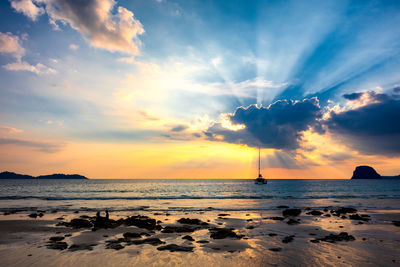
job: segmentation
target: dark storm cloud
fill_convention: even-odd
[[[247,107],[241,107],[237,108],[234,114],[228,117],[232,124],[242,124],[246,126],[245,129],[234,131],[224,128],[220,123],[216,123],[204,133],[210,140],[217,140],[231,143],[244,144],[255,147],[259,146],[265,148],[272,148],[290,150],[295,149],[299,147],[299,139],[301,136],[301,132],[306,130],[319,124],[318,120],[323,115],[317,98],[312,98],[301,101],[295,101],[279,100],[267,107],[258,107],[254,105]]]
[[[343,112],[338,113],[332,112],[331,118],[326,121],[325,124],[329,131],[335,134],[340,138],[344,138],[347,143],[354,148],[364,153],[371,154],[400,155],[400,99],[398,95],[379,94],[374,92],[366,92],[362,94],[368,94],[370,99],[372,99],[371,103],[361,107]]]
[[[346,99],[351,100],[355,100],[360,98],[363,94],[364,93],[352,93],[350,94],[345,94],[342,96]]]

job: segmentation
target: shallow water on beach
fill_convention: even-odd
[[[34,209],[55,209],[69,211],[107,209],[115,211],[148,210],[206,210],[211,208],[218,210],[270,210],[283,203],[301,208],[350,205],[367,209],[397,209],[400,201],[400,180],[299,180],[273,179],[269,180],[267,185],[255,185],[253,180],[224,180],[220,179],[206,180],[101,180],[89,179],[91,180],[4,180],[0,181],[0,210],[17,209],[27,210]]]

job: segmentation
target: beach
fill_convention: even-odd
[[[79,181],[1,181],[0,204],[0,266],[232,266],[398,266],[400,261],[400,236],[399,181],[388,181],[270,180],[268,185],[255,185],[252,180],[142,181],[112,181],[89,180]],[[109,219],[106,218],[105,210],[109,211]]]
[[[157,220],[161,230],[149,230],[142,227],[123,225],[113,228],[92,230],[93,227],[79,228],[56,225],[62,222],[69,222],[75,218],[95,217],[95,213],[43,213],[43,217],[31,218],[25,212],[1,216],[0,225],[0,250],[1,266],[202,266],[206,265],[213,266],[399,266],[400,228],[393,223],[400,220],[400,210],[370,211],[365,210],[356,212],[361,215],[368,215],[365,221],[349,219],[349,214],[334,216],[329,210],[321,215],[308,215],[309,211],[302,211],[300,216],[283,216],[282,212],[288,209],[278,209],[274,212],[236,211],[222,214],[211,209],[207,211],[156,213],[142,211],[133,213],[128,216],[140,215]],[[211,229],[232,229],[234,235],[220,236],[216,239],[211,237]],[[355,240],[337,240],[323,239],[332,234],[336,235],[345,232]],[[198,219],[208,225],[178,223],[181,218]],[[175,244],[189,251],[158,250],[164,246]],[[128,217],[124,214],[111,214],[110,219],[115,220]],[[58,242],[65,242],[66,246],[54,246]],[[171,232],[163,233],[168,227],[175,229]],[[124,233],[137,233],[130,238]],[[151,239],[148,243],[133,242]],[[287,224],[291,220],[299,221],[299,223]],[[161,242],[154,242],[157,238]]]

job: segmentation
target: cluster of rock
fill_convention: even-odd
[[[194,246],[182,246],[174,244],[163,245],[167,243],[155,237],[149,237],[157,231],[164,233],[188,233],[203,229],[208,229],[210,233],[210,238],[215,239],[219,239],[230,238],[239,239],[244,236],[236,234],[232,228],[225,228],[211,227],[209,224],[198,219],[182,218],[177,221],[180,225],[170,225],[163,227],[160,224],[161,222],[147,216],[139,215],[135,215],[115,220],[99,216],[88,217],[90,216],[81,216],[81,218],[75,218],[68,222],[59,222],[56,226],[63,226],[75,229],[87,228],[95,231],[102,228],[106,229],[113,228],[123,225],[128,226],[134,226],[141,229],[147,230],[143,232],[128,232],[124,233],[122,238],[106,240],[106,249],[111,249],[118,250],[122,249],[126,246],[134,245],[149,244],[157,247],[159,251],[167,250],[172,252],[176,251],[189,252],[193,251]],[[78,245],[72,245],[68,248],[68,244],[63,241],[64,237],[52,237],[47,245],[48,248],[62,250],[67,249],[71,250],[76,249]],[[182,239],[192,242],[196,240],[191,235],[185,235]],[[210,243],[206,240],[198,240],[197,243]],[[91,249],[92,245],[80,249]]]

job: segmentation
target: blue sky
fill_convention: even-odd
[[[382,108],[390,106],[395,118],[398,114],[398,92],[393,89],[400,85],[400,8],[399,1],[151,1],[10,0],[0,2],[0,80],[0,121],[2,144],[9,150],[12,143],[23,150],[27,141],[37,145],[59,144],[61,154],[63,145],[91,143],[165,144],[169,142],[206,143],[211,146],[217,142],[253,147],[257,144],[272,151],[266,153],[266,162],[280,162],[273,156],[284,152],[291,163],[296,157],[303,168],[332,163],[322,161],[323,155],[306,155],[308,151],[318,152],[320,143],[305,138],[317,134],[330,144],[348,142],[352,150],[330,151],[333,159],[338,152],[344,158],[355,157],[361,162],[370,162],[363,155],[380,155],[392,160],[399,154],[383,149],[361,149],[367,142],[353,146],[356,134],[352,128],[345,129],[332,119],[346,118],[347,112],[359,111],[360,116],[369,116],[368,109],[378,113]],[[281,119],[272,120],[278,100],[287,101],[286,110],[296,110],[294,102],[312,98],[318,114],[307,118],[304,125],[293,126],[301,114],[289,115],[294,119],[285,123],[286,133],[296,140],[286,141],[289,145],[265,143],[266,135],[280,132]],[[252,115],[235,127],[236,111],[257,103],[257,111],[265,115]],[[371,135],[368,131],[355,131],[360,135],[371,138],[379,145],[385,133]],[[396,129],[387,134],[395,151],[400,147],[396,139],[400,134]],[[349,100],[342,95],[362,91],[360,98]],[[385,120],[385,125],[396,124],[394,120]],[[25,148],[30,151],[36,147],[32,145]]]

